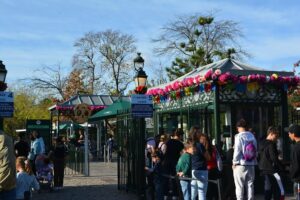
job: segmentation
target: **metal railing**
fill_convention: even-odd
[[[172,179],[176,181],[184,180],[187,181],[192,181],[194,180],[199,181],[199,179],[184,177],[175,176],[164,174],[162,174],[162,177],[167,178],[168,178],[168,180]],[[217,185],[218,191],[218,199],[221,200],[222,198],[221,188],[221,184],[220,179],[215,179],[217,180],[208,180],[208,182],[212,183]],[[168,196],[164,196],[164,199],[166,200],[170,199],[182,200],[184,199],[180,196],[182,195],[175,196],[171,195],[174,193],[173,191],[169,191],[169,195]],[[181,190],[181,186],[180,185],[176,188],[179,190]],[[175,192],[178,194],[182,192],[180,191]],[[205,181],[204,179],[203,181]]]
[[[78,147],[72,147],[68,150],[68,154],[66,158],[66,161],[65,166],[66,164],[65,171],[65,175],[69,175],[84,174],[84,148]]]

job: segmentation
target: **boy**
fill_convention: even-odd
[[[180,177],[186,177],[190,178],[191,176],[191,155],[192,155],[194,151],[194,147],[193,144],[188,142],[184,146],[184,152],[179,159],[176,168],[177,175]],[[191,184],[190,180],[180,180],[180,183],[184,199],[185,200],[189,200],[191,197]]]
[[[291,124],[289,128],[289,137],[292,141],[296,142],[295,143],[292,149],[291,156],[290,174],[292,179],[297,185],[297,200],[300,200],[300,177],[300,127],[299,125]]]
[[[151,154],[153,165],[153,167],[151,168],[145,167],[145,169],[148,173],[153,175],[153,182],[155,193],[155,199],[158,200],[162,200],[164,199],[163,192],[163,184],[162,175],[161,162],[161,158],[162,156],[159,151],[155,151],[155,152]]]
[[[238,133],[235,137],[235,144],[233,157],[232,164],[235,185],[236,189],[236,196],[237,200],[244,200],[244,188],[246,188],[247,194],[247,200],[254,200],[254,186],[255,170],[255,166],[257,163],[256,156],[257,142],[254,136],[251,132],[247,131],[248,127],[246,122],[243,118],[237,122],[236,128],[237,126]]]
[[[284,198],[284,190],[279,173],[279,172],[283,170],[283,166],[279,160],[279,155],[276,144],[278,140],[279,136],[279,132],[278,128],[272,126],[270,127],[269,127],[267,131],[267,135],[266,139],[261,142],[260,147],[260,156],[259,167],[261,171],[261,174],[264,176],[265,180],[265,200],[271,200],[273,195],[274,200],[283,200]]]

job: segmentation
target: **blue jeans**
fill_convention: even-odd
[[[183,194],[184,200],[190,200],[191,198],[191,182],[186,180],[180,180],[181,189]]]
[[[12,189],[8,191],[1,191],[0,194],[0,199],[3,200],[16,200],[16,189],[14,189],[16,188]]]
[[[208,171],[206,170],[192,170],[192,178],[198,180],[192,180],[191,185],[191,199],[194,200],[196,197],[198,191],[198,200],[206,200],[206,196],[208,183]]]

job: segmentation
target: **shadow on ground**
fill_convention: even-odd
[[[40,193],[34,193],[32,199],[35,200],[97,200],[101,199],[108,200],[134,200],[138,198],[133,194],[131,193],[126,193],[125,191],[121,191],[117,190],[117,185],[91,185],[89,186],[67,186],[63,188],[63,189],[59,191],[55,191],[51,192],[43,191]]]

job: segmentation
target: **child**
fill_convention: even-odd
[[[31,191],[32,189],[37,190],[39,190],[40,187],[39,184],[34,176],[28,160],[27,161],[25,157],[18,157],[16,160],[16,168],[17,172],[18,172],[16,177],[17,177],[16,195],[16,199],[22,199],[27,200],[31,199]]]
[[[193,144],[188,142],[184,146],[184,152],[179,159],[179,160],[176,167],[177,175],[180,177],[186,177],[190,178],[191,176],[191,155],[192,155],[194,151],[194,148]],[[191,184],[190,180],[180,180],[180,183],[184,199],[185,200],[187,200],[191,199]]]
[[[154,174],[153,175],[153,181],[155,192],[155,200],[162,200],[164,199],[163,194],[163,180],[161,175],[162,173],[161,164],[161,160],[162,156],[159,151],[155,151],[151,156],[152,157],[153,167],[151,168],[146,167],[145,169],[149,172],[148,173]]]
[[[265,200],[271,200],[273,195],[274,200],[283,200],[284,198],[284,190],[282,182],[280,177],[279,172],[283,170],[283,166],[279,160],[279,155],[276,144],[279,137],[279,129],[276,127],[272,126],[268,128],[267,135],[266,139],[264,140],[260,143],[260,147],[259,156],[260,156],[259,165],[260,170],[265,179],[265,187],[264,185],[265,193]]]
[[[300,200],[300,159],[300,127],[299,125],[291,124],[289,128],[289,137],[293,142],[294,140],[295,144],[292,149],[291,156],[290,174],[292,179],[297,185],[297,200]]]
[[[53,167],[51,163],[50,164],[50,159],[48,157],[44,157],[43,159],[43,163],[37,168],[37,179],[41,180],[44,179],[42,180],[47,180],[48,183],[51,183],[53,179]]]

